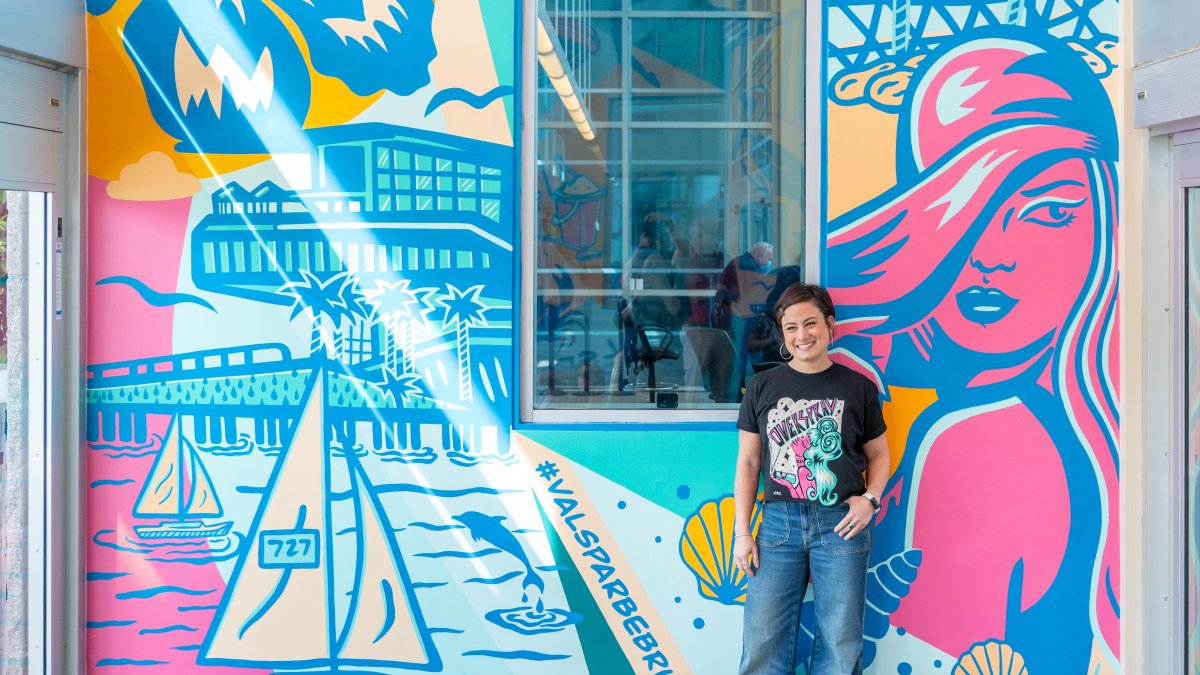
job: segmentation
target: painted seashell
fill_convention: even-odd
[[[910,586],[915,581],[922,558],[922,552],[918,549],[908,549],[889,558],[871,568],[868,572],[866,591],[868,601],[882,612],[890,614],[898,608],[900,599],[907,595]]]
[[[950,675],[1029,675],[1023,656],[1006,643],[994,640],[990,640],[974,645],[959,658]]]
[[[899,606],[900,600],[907,595],[911,585],[917,576],[918,569],[922,561],[922,552],[918,549],[909,549],[892,556],[871,568],[868,572],[866,583],[867,608],[865,617],[864,636],[869,640],[880,640],[886,635],[889,627],[889,617]]]
[[[680,537],[679,550],[682,561],[696,579],[698,591],[701,597],[728,605],[740,605],[745,603],[747,576],[735,564],[733,557],[735,512],[734,498],[731,494],[720,498],[704,502],[686,520]],[[751,518],[751,534],[756,534],[761,518],[761,502],[756,502]]]

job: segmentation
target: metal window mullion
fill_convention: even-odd
[[[630,251],[632,219],[631,180],[631,166],[632,66],[632,39],[631,0],[623,0],[624,15],[621,19],[622,79],[622,147],[622,201],[623,225],[621,229],[620,253],[622,270],[621,285],[625,293],[625,299],[629,301],[632,276],[632,270],[627,257]]]
[[[540,239],[537,196],[537,191],[540,186],[538,142],[540,112],[537,91],[538,74],[535,54],[535,25],[537,21],[539,4],[544,7],[543,0],[524,0],[519,25],[523,45],[516,65],[521,69],[521,95],[520,155],[523,159],[517,169],[522,188],[519,192],[518,227],[521,254],[518,258],[520,303],[518,319],[522,328],[518,333],[519,362],[515,370],[520,374],[518,419],[532,419],[534,415],[536,382],[537,338],[533,328],[536,324],[535,309],[536,305],[535,270],[538,262],[536,241]]]
[[[770,130],[774,127],[771,123],[759,122],[666,122],[650,121],[648,122],[630,122],[629,127],[635,129],[703,129],[724,130],[728,129],[741,130]]]
[[[782,176],[783,170],[781,145],[781,128],[780,124],[782,103],[781,96],[782,89],[780,80],[782,68],[780,66],[782,59],[773,59],[768,56],[765,63],[771,70],[767,80],[770,84],[770,97],[768,101],[773,147],[772,166],[774,179],[772,185],[775,195],[774,242],[779,250],[780,259],[783,253],[783,225]],[[781,21],[777,19],[769,30],[768,37],[766,41],[768,54],[782,54]],[[805,226],[801,219],[801,227]],[[801,78],[803,73],[801,68]]]
[[[724,20],[729,19],[769,19],[775,17],[775,12],[769,11],[752,11],[748,10],[736,11],[690,10],[679,11],[657,10],[599,10],[592,13],[592,17],[598,19],[622,19],[626,18],[641,19],[671,18]]]

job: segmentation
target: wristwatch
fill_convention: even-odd
[[[867,499],[872,505],[875,512],[878,512],[880,509],[880,503],[877,497],[868,491],[860,495]]]

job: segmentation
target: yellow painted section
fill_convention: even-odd
[[[883,403],[884,416],[888,427],[885,433],[890,452],[891,465],[889,475],[893,475],[905,452],[909,431],[916,418],[937,400],[936,391],[929,389],[913,389],[892,386],[888,388],[892,400]]]
[[[183,170],[201,179],[231,172],[266,161],[268,154],[211,154],[181,153],[174,150],[178,142],[159,127],[146,102],[146,95],[158,95],[153,91],[144,90],[133,61],[126,52],[120,33],[137,3],[118,3],[103,16],[88,15],[87,20],[89,89],[88,94],[88,175],[107,181],[116,180],[124,167],[137,163],[146,153],[156,151],[167,155]],[[291,19],[271,5],[297,43],[309,67],[312,85],[310,110],[303,126],[309,128],[340,125],[351,121],[382,96],[382,92],[368,97],[357,96],[339,80],[312,71],[308,48],[299,29]]]
[[[895,183],[895,164],[897,115],[883,112],[869,105],[844,106],[830,103],[827,112],[828,131],[827,136],[828,217],[832,219],[880,194]]]

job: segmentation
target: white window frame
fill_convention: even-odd
[[[536,172],[537,146],[537,62],[534,49],[539,0],[523,0],[520,31],[520,73],[519,198],[518,202],[520,247],[518,260],[520,293],[519,338],[519,424],[616,423],[654,424],[675,423],[732,423],[737,417],[737,408],[660,409],[654,408],[623,409],[618,408],[535,409],[535,330],[537,237]],[[805,3],[805,183],[804,216],[805,274],[809,281],[818,281],[824,198],[822,190],[824,166],[821,127],[824,121],[823,96],[823,3],[809,0]]]

